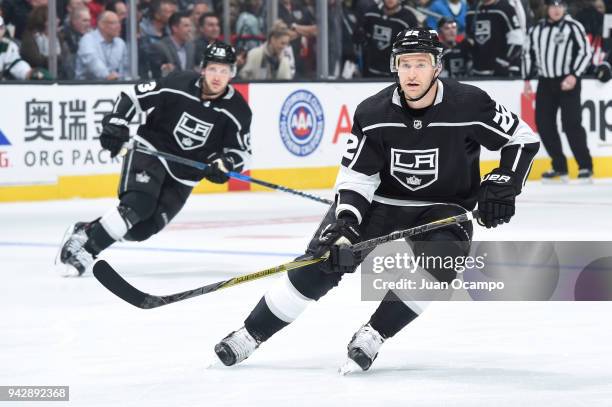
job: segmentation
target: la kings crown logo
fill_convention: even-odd
[[[477,20],[475,30],[475,39],[478,44],[483,45],[491,38],[491,21],[487,20]]]
[[[183,113],[174,129],[173,133],[178,144],[184,150],[192,150],[203,146],[208,138],[213,127],[213,124],[200,120],[185,112]]]
[[[439,148],[424,150],[404,150],[391,148],[391,166],[390,171],[392,176],[397,180],[405,187],[412,191],[415,191],[426,187],[434,183],[438,178],[438,162]]]

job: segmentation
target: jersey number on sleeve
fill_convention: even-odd
[[[496,113],[493,119],[494,122],[498,124],[505,133],[508,133],[515,123],[515,119],[512,114],[512,113],[507,110],[502,104],[496,103]]]
[[[154,81],[150,81],[150,82],[139,84],[137,87],[138,92],[141,93],[145,93],[154,90],[156,86],[156,82]]]
[[[358,137],[351,133],[349,133],[348,136],[346,147],[346,149],[343,155],[343,157],[348,159],[352,161],[354,159],[359,143]]]

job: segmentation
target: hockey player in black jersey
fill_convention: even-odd
[[[262,343],[297,318],[309,303],[320,298],[340,282],[343,273],[355,271],[345,267],[332,249],[339,244],[357,242],[473,210],[478,203],[479,223],[490,228],[510,221],[515,212],[515,197],[520,193],[539,145],[537,137],[524,122],[478,88],[448,79],[440,79],[442,46],[435,32],[416,28],[402,31],[394,42],[390,63],[398,82],[363,101],[356,109],[353,126],[336,183],[336,200],[324,218],[308,247],[306,256],[321,257],[329,253],[326,261],[288,272],[257,304],[240,329],[230,334],[214,347],[216,354],[225,365],[233,365],[245,359]],[[403,302],[395,292],[388,291],[374,314],[355,334],[348,345],[348,357],[363,370],[367,370],[377,355],[380,346],[418,316],[422,309],[417,302]],[[420,235],[411,242],[414,252],[429,256],[466,256],[472,239],[472,223],[467,221]],[[501,150],[499,166],[480,180],[479,155],[481,146],[491,150]],[[450,270],[427,269],[436,280],[449,282],[456,277]]]
[[[521,27],[514,7],[506,0],[479,0],[474,10],[469,10],[466,14],[466,39],[471,46],[473,65],[472,74],[479,76],[497,76],[504,77],[520,75],[522,48],[525,37],[525,33]]]
[[[399,32],[417,24],[417,20],[414,14],[407,8],[403,6],[401,0],[385,0],[373,6],[364,14],[362,23],[360,29],[355,31],[356,41],[360,42],[364,41],[363,48],[364,63],[363,72],[363,77],[384,77],[390,75],[387,65],[387,62],[390,55],[393,39]]]
[[[143,241],[163,229],[180,211],[195,185],[204,178],[215,183],[224,183],[228,181],[227,171],[244,171],[251,159],[250,136],[251,111],[245,100],[228,82],[236,73],[236,54],[231,46],[218,42],[210,45],[204,51],[201,73],[187,72],[172,74],[162,79],[138,84],[127,93],[121,92],[112,112],[104,118],[100,141],[103,148],[108,150],[115,157],[130,139],[128,124],[137,112],[152,110],[133,138],[135,142],[148,148],[207,163],[209,167],[203,171],[171,162],[132,150],[124,157],[119,188],[119,204],[92,222],[79,222],[68,229],[58,258],[65,266],[65,275],[82,275],[99,253],[118,240]]]
[[[469,46],[466,41],[457,42],[457,24],[455,20],[449,19],[443,17],[438,22],[437,29],[440,41],[444,46],[443,69],[439,77],[461,78],[467,76],[471,69],[472,63],[469,50]]]

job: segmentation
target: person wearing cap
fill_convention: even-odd
[[[557,126],[557,111],[561,109],[561,124],[579,168],[578,181],[582,183],[591,182],[593,173],[592,158],[588,149],[585,129],[582,125],[581,94],[581,77],[590,65],[591,51],[586,33],[581,23],[568,15],[564,0],[546,0],[547,10],[547,17],[542,19],[529,30],[525,47],[522,70],[525,81],[524,93],[533,93],[529,80],[538,77],[536,96],[535,121],[543,144],[552,161],[552,169],[542,173],[543,182],[568,182],[568,164],[562,146]]]
[[[443,48],[435,31],[418,28],[409,28],[400,32],[393,43],[388,67],[396,82],[360,103],[357,107],[335,186],[336,197],[300,260],[319,259],[314,263],[290,270],[264,295],[244,322],[244,326],[228,335],[215,346],[215,352],[224,365],[233,365],[246,359],[266,340],[296,319],[313,302],[318,300],[339,284],[343,274],[353,272],[369,252],[354,257],[347,245],[472,211],[478,203],[478,222],[488,228],[509,222],[515,211],[515,198],[521,191],[539,145],[536,135],[523,121],[480,89],[451,79],[441,79]],[[381,292],[384,298],[369,320],[355,333],[348,346],[348,362],[340,369],[344,372],[369,369],[383,343],[404,328],[422,312],[424,304],[414,302],[403,293],[390,290]],[[409,242],[413,251],[425,257],[460,258],[468,253],[472,237],[472,221],[464,221],[419,235]],[[479,155],[481,147],[501,152],[499,166],[480,180]],[[455,271],[432,265],[425,272],[432,281],[448,283],[455,278]]]

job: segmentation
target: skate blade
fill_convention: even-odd
[[[213,353],[214,354],[208,355],[204,362],[204,369],[214,369],[220,366],[224,366],[220,360],[217,356],[217,355]]]
[[[542,179],[542,184],[547,185],[561,185],[568,184],[570,179],[566,176],[563,177],[561,177],[553,179]]]
[[[338,373],[343,376],[346,376],[355,373],[361,372],[363,371],[359,365],[351,359],[347,359],[345,363],[338,369]]]
[[[589,179],[577,179],[575,183],[577,184],[575,185],[589,185],[593,184],[593,180],[591,178]]]
[[[81,274],[79,274],[77,269],[70,265],[61,263],[55,266],[56,275],[57,274],[62,277],[67,278],[73,278],[80,277]]]

